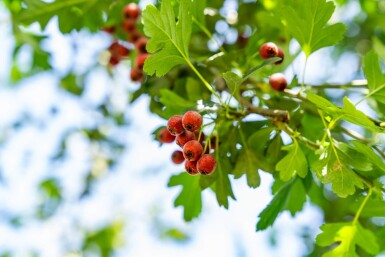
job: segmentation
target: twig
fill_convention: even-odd
[[[290,119],[290,115],[288,111],[287,110],[269,109],[257,107],[252,104],[241,97],[239,100],[241,104],[245,106],[247,108],[247,112],[248,114],[253,113],[257,114],[274,119],[274,120],[284,122],[288,122]]]
[[[320,145],[315,142],[312,141],[307,138],[302,136],[297,132],[295,132],[292,128],[291,129],[287,123],[282,123],[284,124],[280,124],[279,128],[286,132],[290,137],[295,138],[309,148],[313,150],[317,150],[320,149]]]
[[[320,89],[336,89],[353,88],[351,87],[358,88],[367,87],[368,85],[368,84],[367,80],[354,80],[349,83],[345,84],[329,84],[315,85],[311,88]]]
[[[385,159],[385,154],[378,146],[374,145],[371,144],[371,141],[363,137],[357,133],[353,131],[347,129],[343,127],[341,127],[339,128],[343,131],[342,132],[349,136],[358,140],[366,144],[368,144],[381,155],[381,157]]]

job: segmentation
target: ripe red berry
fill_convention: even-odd
[[[278,47],[278,52],[276,56],[277,57],[283,58],[281,60],[274,63],[276,65],[277,65],[281,64],[284,60],[284,53],[282,49]]]
[[[260,56],[262,59],[266,59],[277,56],[278,52],[278,48],[275,44],[271,42],[267,42],[260,46],[259,51]]]
[[[167,124],[167,128],[168,130],[172,135],[176,136],[180,134],[184,131],[184,129],[182,125],[182,116],[180,115],[175,115],[171,117],[170,117]]]
[[[115,31],[115,26],[107,26],[102,29],[102,30],[107,33],[109,34],[113,34]]]
[[[146,48],[147,42],[148,40],[144,37],[139,38],[136,42],[135,45],[136,50],[140,53],[147,53]]]
[[[130,19],[124,19],[122,23],[122,27],[123,31],[129,34],[136,29],[136,20]]]
[[[187,111],[183,116],[182,121],[183,127],[187,130],[191,131],[195,131],[199,129],[202,124],[203,120],[201,115],[197,112],[195,111]]]
[[[175,136],[171,135],[167,128],[165,127],[161,129],[160,129],[157,134],[157,139],[162,143],[171,143],[175,140]]]
[[[195,139],[195,136],[193,132],[189,131],[184,131],[176,137],[176,144],[183,148],[183,147],[187,142]]]
[[[127,19],[134,19],[134,20],[138,18],[140,13],[140,11],[139,6],[135,3],[129,3],[129,4],[125,6],[123,10],[124,18]]]
[[[140,54],[136,57],[135,61],[135,65],[140,69],[143,69],[144,63],[146,59],[151,55],[149,54]]]
[[[128,37],[127,41],[131,43],[135,43],[138,39],[142,37],[142,33],[139,30],[135,29],[131,31],[130,32],[130,33]]]
[[[209,175],[213,173],[216,167],[216,161],[212,154],[205,154],[201,156],[201,157],[197,162],[197,166],[196,166],[199,173],[203,175]]]
[[[119,43],[115,41],[110,45],[108,49],[111,54],[111,56],[120,60],[121,59],[124,57],[128,56],[130,52],[130,50],[124,46]]]
[[[120,61],[120,59],[113,56],[110,56],[109,60],[109,64],[112,66],[116,66]]]
[[[196,140],[191,140],[184,145],[183,150],[184,158],[187,160],[192,161],[196,161],[200,158],[201,154],[202,156],[203,148],[200,142]]]
[[[142,69],[140,69],[137,67],[132,67],[130,73],[130,79],[135,82],[142,82],[143,80],[143,73]]]
[[[179,150],[177,150],[173,152],[171,157],[172,161],[176,164],[180,164],[183,163],[184,159],[183,152]]]
[[[279,73],[275,73],[270,76],[269,83],[272,88],[277,91],[280,92],[285,91],[283,90],[287,88],[287,82],[283,74]]]
[[[196,167],[197,163],[196,161],[190,161],[186,160],[185,163],[185,169],[187,173],[191,175],[195,175],[199,174],[199,173]]]

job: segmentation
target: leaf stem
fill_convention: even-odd
[[[372,91],[361,99],[356,103],[355,102],[355,106],[356,106],[363,101],[374,94],[385,88],[385,84],[383,84],[377,88],[376,89]]]
[[[361,214],[364,208],[372,193],[372,187],[369,187],[368,193],[367,194],[364,200],[361,204],[353,220],[353,225],[356,225],[358,221],[359,217]]]
[[[337,89],[354,88],[361,88],[369,86],[367,80],[354,80],[349,83],[343,84],[328,84],[316,85],[312,85],[312,88],[317,89]]]
[[[192,15],[192,19],[194,23],[198,26],[209,39],[213,39],[216,43],[217,44],[220,51],[224,53],[226,53],[226,51],[220,43],[206,27],[201,23],[193,16]]]
[[[318,150],[320,147],[320,145],[315,142],[312,141],[305,137],[304,137],[297,132],[294,131],[288,124],[284,123],[279,128],[288,134],[293,140],[293,141],[297,142],[297,140],[312,150]]]

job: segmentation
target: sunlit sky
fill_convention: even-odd
[[[95,230],[117,219],[125,222],[124,239],[125,245],[119,248],[116,256],[231,256],[296,257],[307,252],[306,245],[298,238],[302,236],[300,228],[308,226],[314,239],[323,220],[316,207],[307,204],[302,212],[293,218],[286,212],[279,216],[273,228],[262,232],[256,232],[255,227],[259,214],[271,199],[270,188],[272,177],[262,172],[261,186],[256,189],[248,188],[244,177],[238,180],[232,180],[233,188],[237,201],[231,201],[229,211],[219,207],[213,193],[207,190],[203,194],[203,212],[199,218],[190,223],[185,223],[182,218],[182,208],[173,208],[173,201],[181,188],[166,188],[170,175],[180,172],[182,167],[171,164],[170,156],[176,145],[161,146],[151,138],[152,131],[166,122],[148,111],[148,98],[142,97],[133,104],[127,105],[128,91],[135,89],[139,86],[129,82],[129,69],[127,63],[123,63],[114,70],[114,78],[110,77],[102,65],[87,76],[86,90],[80,101],[59,89],[57,75],[66,74],[72,67],[81,72],[100,58],[100,54],[112,41],[107,34],[90,35],[84,32],[63,37],[57,30],[56,19],[52,20],[44,33],[50,36],[45,43],[46,49],[53,53],[51,61],[57,74],[47,72],[21,81],[16,87],[9,85],[7,77],[10,70],[11,50],[14,43],[11,36],[9,17],[0,3],[0,142],[6,139],[0,146],[0,170],[1,174],[0,191],[0,251],[9,251],[20,257],[36,252],[43,257],[61,257],[71,252],[75,256],[82,256],[78,251],[82,238],[81,229]],[[123,143],[128,146],[117,166],[97,182],[92,195],[80,201],[76,200],[81,191],[94,153],[98,151],[80,132],[72,134],[67,140],[67,157],[60,163],[52,164],[49,160],[60,145],[61,139],[69,130],[103,125],[103,117],[92,110],[108,96],[117,110],[123,110],[130,124],[122,129],[110,131]],[[307,81],[316,81],[328,77],[331,82],[344,82],[351,79],[359,60],[355,55],[347,53],[341,61],[334,63],[324,53],[330,50],[326,49],[317,52],[310,58],[306,75]],[[60,179],[65,201],[56,214],[44,221],[37,220],[33,217],[36,207],[41,200],[37,187],[47,176]],[[158,230],[162,228],[175,227],[188,234],[191,239],[182,243],[159,238]],[[286,72],[289,77],[294,73],[302,75],[303,58],[302,54]],[[22,227],[11,226],[6,218],[11,216],[22,216]],[[26,117],[31,121],[15,129],[11,125]],[[24,58],[19,58],[20,65],[28,64],[28,48]],[[74,53],[71,45],[74,39],[80,52]],[[277,245],[270,245],[274,234]],[[339,72],[330,74],[331,69]],[[52,115],[52,108],[58,111]]]

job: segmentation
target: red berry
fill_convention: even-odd
[[[182,121],[183,127],[187,130],[191,131],[195,131],[199,129],[202,124],[203,120],[201,115],[197,112],[195,111],[187,111],[183,116]]]
[[[128,38],[127,41],[131,43],[135,43],[138,39],[142,37],[142,33],[139,30],[135,29],[132,32],[131,30]]]
[[[123,31],[129,34],[136,29],[136,20],[130,19],[125,19],[124,21],[123,19],[122,25]]]
[[[282,63],[284,59],[284,53],[282,49],[280,48],[278,48],[278,52],[276,56],[277,57],[283,58],[281,60],[274,63],[276,65],[278,65]]]
[[[119,59],[119,60],[129,55],[130,51],[129,49],[115,41],[115,42],[112,43],[108,49],[110,52],[112,57]]]
[[[269,83],[272,88],[277,91],[280,92],[285,91],[283,90],[287,88],[287,82],[283,74],[279,73],[275,73],[270,76]]]
[[[187,142],[195,139],[195,136],[193,132],[188,131],[184,131],[176,137],[176,144],[183,148],[183,147]]]
[[[205,175],[209,175],[213,173],[216,167],[216,161],[212,154],[205,154],[201,156],[201,157],[197,162],[197,169],[200,174]]]
[[[125,6],[123,10],[124,18],[127,19],[137,19],[139,17],[140,11],[139,6],[135,3],[129,3],[129,4]]]
[[[264,43],[259,49],[259,52],[260,56],[262,59],[266,59],[277,56],[278,52],[278,48],[275,44],[271,42],[266,42],[268,43]]]
[[[177,150],[173,152],[171,157],[172,161],[176,164],[180,164],[183,163],[184,160],[183,153],[182,151]]]
[[[116,66],[120,61],[120,59],[113,56],[110,56],[109,63],[111,66]]]
[[[197,163],[196,161],[187,161],[186,159],[185,165],[185,169],[187,173],[191,175],[195,175],[199,174],[199,173],[196,167]]]
[[[135,65],[140,69],[143,69],[144,63],[146,59],[151,55],[149,54],[140,54],[136,57],[135,61]]]
[[[113,34],[115,31],[115,26],[107,26],[102,29],[102,30],[107,33],[109,34]]]
[[[165,143],[171,143],[175,140],[175,136],[171,135],[167,128],[165,127],[161,129],[160,129],[157,134],[157,138],[160,142]]]
[[[175,115],[169,118],[171,119],[168,120],[167,127],[168,131],[173,135],[176,136],[180,134],[184,131],[184,129],[182,125],[182,116],[180,115]]]
[[[148,40],[144,37],[139,38],[136,42],[135,45],[136,50],[140,53],[147,53],[146,48],[147,42]]]
[[[137,67],[132,67],[130,73],[130,77],[132,81],[137,82],[142,82],[143,80],[143,73],[142,69],[141,69]]]
[[[184,157],[186,160],[193,161],[197,161],[202,154],[203,150],[203,148],[200,142],[196,140],[192,140],[190,141],[189,141],[184,145],[183,150]]]

